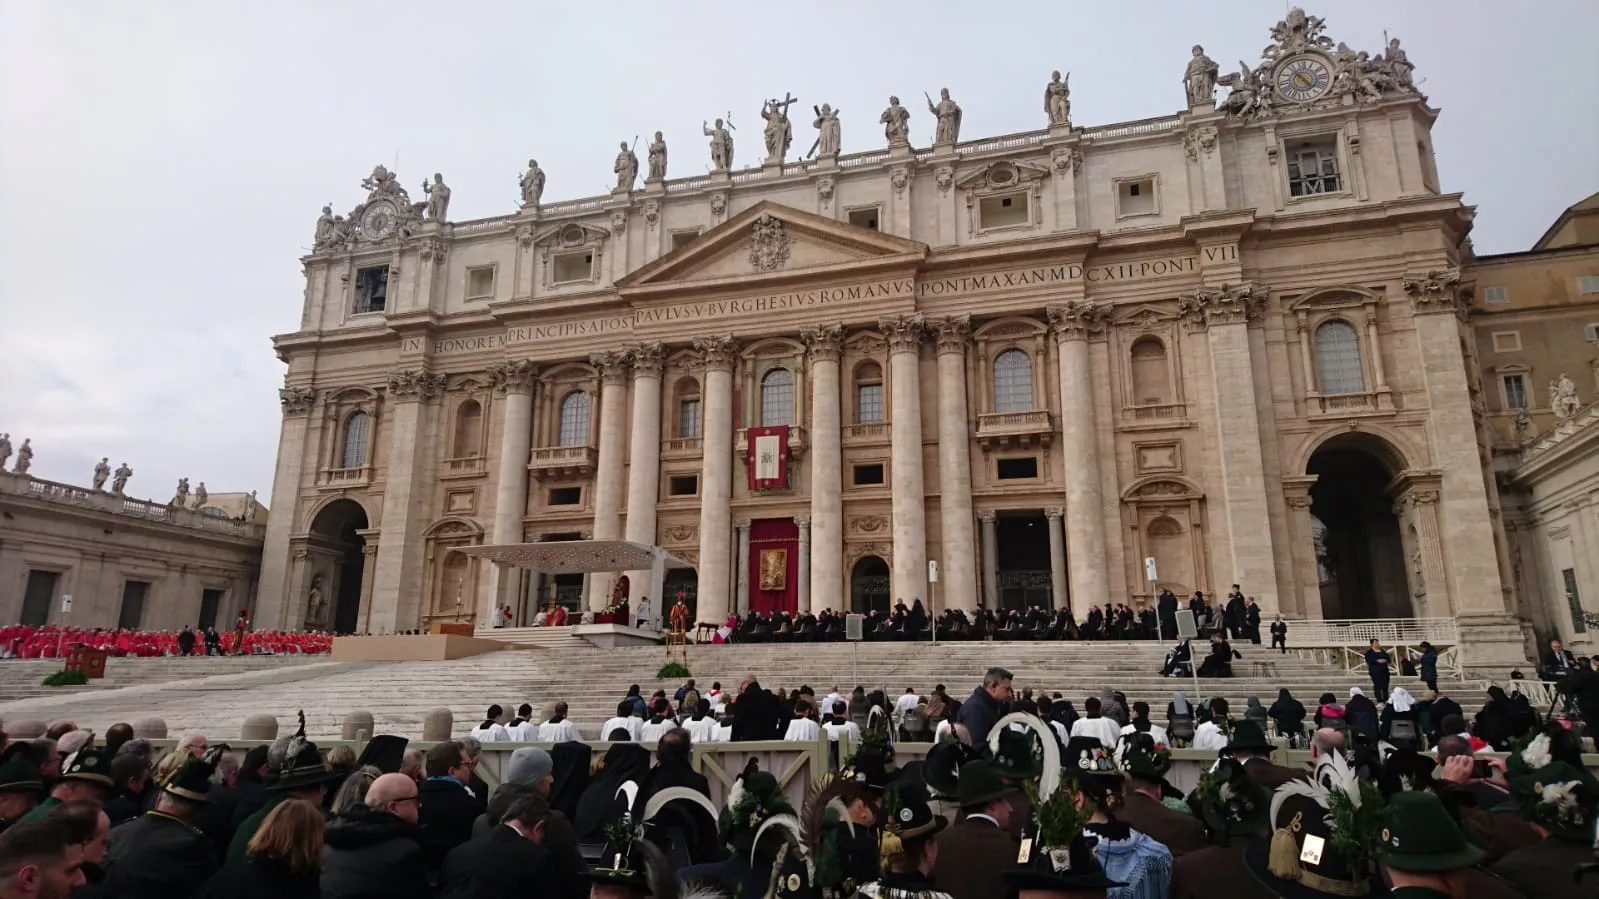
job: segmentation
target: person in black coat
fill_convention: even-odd
[[[455,847],[446,857],[441,878],[440,896],[444,899],[501,899],[505,897],[529,895],[533,887],[549,879],[553,866],[551,854],[540,845],[544,837],[549,807],[545,799],[535,794],[521,797],[512,803],[502,822],[484,836]]]
[[[429,899],[426,861],[416,824],[418,788],[406,775],[386,774],[373,781],[364,803],[348,806],[327,826],[320,884],[322,899]]]
[[[463,745],[457,741],[444,741],[428,750],[425,761],[426,780],[419,788],[420,807],[418,821],[421,833],[421,842],[430,875],[436,878],[449,851],[470,839],[473,821],[486,810],[486,797],[474,796],[465,785],[470,776],[471,765]]]
[[[194,826],[208,794],[213,766],[191,756],[159,795],[154,809],[112,831],[107,857],[108,865],[103,894],[124,899],[184,899],[195,895],[219,868],[211,840]]]
[[[1442,731],[1442,724],[1445,719],[1451,716],[1457,716],[1463,718],[1463,711],[1459,704],[1440,691],[1435,691],[1432,697],[1427,719],[1429,744],[1436,745],[1442,736],[1448,735]]]
[[[1278,733],[1289,737],[1291,748],[1297,748],[1303,740],[1304,722],[1306,711],[1304,705],[1292,696],[1287,687],[1279,689],[1278,698],[1267,711],[1267,715],[1275,722]]]
[[[195,634],[186,624],[178,636],[177,641],[180,655],[184,656],[188,656],[192,655],[195,642]]]
[[[1174,593],[1168,589],[1162,591],[1157,603],[1157,614],[1159,625],[1159,639],[1176,639],[1177,633],[1175,615],[1177,611],[1177,599]]]
[[[1279,649],[1281,654],[1286,654],[1286,637],[1288,626],[1279,613],[1275,617],[1270,626],[1271,642],[1271,647]]]
[[[1258,646],[1261,642],[1260,633],[1261,613],[1259,607],[1252,598],[1246,598],[1244,610],[1244,636],[1253,644]]]
[[[741,689],[733,706],[733,722],[731,726],[731,739],[736,742],[780,739],[782,735],[781,727],[786,726],[777,698],[753,679],[749,679]]]
[[[1375,704],[1358,688],[1351,688],[1351,695],[1345,706],[1345,719],[1350,731],[1364,735],[1374,741],[1378,737],[1379,723],[1379,715]]]
[[[1245,599],[1238,584],[1234,584],[1225,604],[1223,614],[1225,626],[1231,638],[1237,639],[1243,636],[1243,630],[1245,622]]]

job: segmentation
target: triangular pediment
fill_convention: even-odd
[[[853,225],[764,200],[686,244],[644,266],[617,282],[618,289],[634,291],[676,284],[709,286],[722,282],[757,280],[782,280],[802,276],[820,276],[897,263],[914,264],[925,258],[929,250],[925,244]]]

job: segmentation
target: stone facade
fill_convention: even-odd
[[[214,623],[220,630],[231,627],[238,609],[253,605],[268,515],[259,505],[249,502],[250,520],[245,520],[246,499],[244,494],[211,495],[202,509],[138,499],[112,492],[45,481],[28,475],[0,471],[0,621],[85,627],[122,627],[162,630]],[[71,611],[64,609],[64,597],[72,597]]]
[[[1456,616],[1471,639],[1519,656],[1495,486],[1474,408],[1462,254],[1473,211],[1438,186],[1429,134],[1437,113],[1414,88],[1398,41],[1372,60],[1322,36],[1322,20],[1291,10],[1257,68],[1219,77],[1197,47],[1178,114],[1098,128],[1071,125],[1068,106],[1047,96],[1045,129],[916,150],[898,139],[896,105],[886,113],[888,149],[630,185],[602,197],[542,205],[543,172],[530,167],[518,212],[470,222],[423,221],[382,190],[395,179],[380,168],[350,219],[319,221],[300,329],[274,341],[287,370],[283,426],[259,603],[263,625],[299,626],[313,585],[339,585],[341,620],[373,633],[486,616],[492,604],[510,605],[522,620],[555,592],[600,608],[611,595],[611,575],[580,585],[480,568],[454,546],[617,535],[662,545],[699,566],[692,587],[700,621],[751,607],[843,608],[893,597],[964,608],[1017,603],[1088,606],[1241,584],[1266,610],[1307,617]],[[935,594],[929,594],[927,560],[942,563]]]

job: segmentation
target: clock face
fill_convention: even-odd
[[[361,224],[363,234],[369,239],[374,240],[381,239],[389,235],[393,228],[395,208],[385,201],[372,204],[366,211]]]
[[[1288,100],[1298,103],[1309,103],[1323,96],[1331,86],[1332,74],[1326,62],[1318,56],[1304,55],[1289,60],[1277,70],[1275,80],[1278,91]]]

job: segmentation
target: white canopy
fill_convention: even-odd
[[[617,571],[639,571],[657,569],[693,568],[693,564],[672,555],[660,547],[623,540],[570,540],[498,545],[457,547],[463,554],[482,557],[492,562],[553,574]]]

